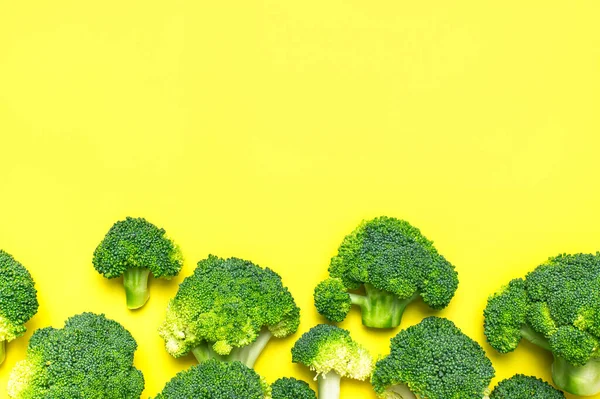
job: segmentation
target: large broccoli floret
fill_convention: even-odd
[[[65,399],[139,399],[144,387],[143,374],[133,366],[134,351],[138,348],[136,342],[129,332],[117,322],[92,313],[85,313],[69,318],[61,330],[49,327],[36,330],[30,339],[26,359],[17,363],[9,378],[8,390],[9,398],[16,399],[35,399],[42,398]]]
[[[530,376],[526,376],[521,374],[517,374],[512,377],[504,380],[499,383],[498,384],[490,395],[490,399],[565,399],[564,393],[556,389],[546,382],[538,378]]]
[[[315,372],[318,383],[318,399],[338,399],[340,395],[340,381],[341,377],[359,380],[365,380],[370,377],[373,367],[373,359],[366,349],[351,339],[349,331],[331,325],[321,324],[312,328],[298,339],[292,349],[292,362],[303,364]]]
[[[182,282],[176,295],[170,302],[167,310],[166,319],[159,329],[160,336],[164,339],[167,351],[175,357],[180,357],[192,351],[199,362],[212,358],[228,361],[239,360],[251,368],[272,335],[279,338],[295,333],[299,325],[299,309],[287,288],[283,286],[280,276],[269,268],[263,269],[249,261],[235,258],[223,259],[211,255],[207,259],[200,261],[194,273]]]
[[[306,382],[292,378],[288,378],[284,377],[277,380],[271,385],[272,394],[272,399],[318,399],[315,393]]]
[[[501,353],[513,351],[523,337],[553,354],[552,374],[555,385],[563,390],[576,395],[593,395],[600,392],[600,353],[599,349],[600,331],[600,253],[590,254],[560,255],[549,260],[532,271],[523,279],[515,279],[489,298],[484,314],[485,319],[484,330],[489,344]]]
[[[268,385],[256,372],[239,362],[221,362],[214,359],[210,359],[185,371],[179,373],[165,385],[165,389],[154,399],[230,399],[234,398],[255,399],[270,399],[270,389]]]
[[[363,222],[349,235],[345,237],[329,267],[330,278],[320,283],[316,288],[314,293],[315,305],[319,313],[334,322],[341,322],[346,316],[353,304],[361,307],[363,325],[376,328],[391,328],[399,325],[406,306],[420,296],[426,304],[434,309],[441,309],[447,306],[455,293],[458,283],[457,275],[452,264],[437,252],[432,243],[423,236],[419,230],[405,221],[387,217],[380,217],[370,221]],[[365,295],[347,292],[364,288]]]
[[[38,308],[37,294],[32,277],[25,267],[10,255],[2,250],[0,250],[0,364],[2,364],[5,358],[5,353],[6,343],[11,341],[23,335],[26,330],[25,323],[31,319],[37,312]]]
[[[434,317],[428,317],[419,323],[400,332],[391,341],[391,353],[376,363],[372,378],[372,382],[375,391],[381,398],[413,399],[417,398],[438,399],[467,399],[484,398],[494,373],[492,365],[481,346],[463,333],[450,320]]]
[[[182,255],[177,245],[165,235],[165,230],[159,228],[142,218],[134,218],[128,217],[124,220],[116,222],[111,228],[94,252],[93,263],[95,269],[105,277],[110,279],[122,276],[126,295],[128,309],[139,309],[149,300],[148,283],[149,272],[156,278],[164,278],[169,279],[177,275],[181,270],[183,263]]]

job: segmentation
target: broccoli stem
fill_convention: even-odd
[[[317,378],[318,382],[318,395],[319,399],[339,399],[340,395],[340,376],[336,373],[332,371],[325,374],[319,374]]]
[[[404,384],[396,384],[398,385],[393,385],[387,388],[385,392],[383,397],[387,399],[417,399],[417,396]]]
[[[254,368],[253,367],[257,359],[269,341],[272,336],[271,331],[264,329],[260,333],[255,341],[250,344],[243,347],[238,348],[234,348],[231,352],[227,357],[229,361],[233,361],[237,360],[243,363],[250,368]]]
[[[225,358],[214,351],[209,343],[203,342],[192,349],[193,354],[199,363],[203,362],[210,359],[215,359],[223,361]]]
[[[0,340],[0,365],[4,362],[6,355],[6,341],[2,340]]]
[[[580,396],[589,396],[597,394],[600,390],[600,358],[594,357],[590,359],[587,363],[581,366],[575,366],[569,363],[563,358],[555,356],[552,366],[552,374],[553,380],[557,387],[572,394]]]
[[[125,288],[127,305],[129,309],[137,309],[142,307],[146,303],[149,298],[148,285],[148,279],[150,270],[146,268],[133,267],[126,270],[123,275],[123,283]]]
[[[523,325],[520,330],[522,337],[523,337],[532,343],[546,350],[551,351],[550,345],[548,339],[541,334],[535,331],[528,325]]]
[[[350,293],[351,303],[361,307],[362,321],[365,326],[375,328],[395,328],[400,324],[404,310],[407,306],[420,295],[416,291],[411,297],[400,299],[396,295],[386,291],[380,290],[369,284],[365,284],[366,296]]]

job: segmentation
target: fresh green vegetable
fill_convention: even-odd
[[[380,397],[388,399],[449,399],[473,399],[486,397],[488,387],[494,375],[494,369],[481,346],[463,333],[450,320],[436,317],[428,317],[416,325],[401,331],[391,340],[391,353],[376,363],[371,382],[375,391]]]
[[[138,348],[136,342],[129,332],[117,322],[92,313],[84,313],[69,318],[61,330],[49,327],[36,330],[30,340],[25,361],[19,361],[9,376],[8,393],[10,399],[38,399],[42,398],[65,399],[139,399],[144,387],[143,374],[133,366],[134,351]]]
[[[565,399],[564,393],[556,389],[546,382],[538,378],[521,374],[517,374],[512,377],[504,380],[499,383],[498,384],[490,395],[490,399]]]
[[[185,371],[179,373],[167,383],[164,389],[155,399],[232,399],[236,398],[251,399],[270,399],[270,389],[268,385],[255,371],[239,362],[221,362],[214,359],[210,359]]]
[[[341,377],[359,380],[365,380],[370,377],[373,367],[373,359],[366,349],[351,339],[348,331],[332,325],[321,324],[312,328],[298,339],[292,349],[292,362],[304,364],[317,374],[319,399],[338,399],[340,394],[340,381]]]
[[[306,382],[292,378],[284,378],[277,379],[271,386],[272,394],[272,399],[318,399],[315,393]]]
[[[549,260],[532,271],[523,279],[515,279],[489,298],[484,314],[484,331],[490,345],[502,353],[512,352],[523,338],[553,354],[552,374],[555,385],[566,392],[581,396],[592,395],[600,392],[600,354],[599,350],[600,330],[600,253],[590,254],[560,255]]]
[[[148,279],[150,273],[156,278],[164,278],[169,279],[177,275],[181,270],[183,263],[182,255],[177,245],[165,235],[165,230],[159,228],[142,218],[134,218],[128,217],[124,220],[116,222],[111,228],[94,252],[93,263],[95,269],[105,277],[110,279],[122,276],[126,295],[127,305],[130,310],[140,308],[149,300]]]
[[[432,242],[426,239],[419,230],[405,221],[387,217],[380,217],[370,221],[362,222],[350,235],[346,236],[338,250],[338,254],[332,258],[329,268],[330,278],[320,283],[316,288],[314,293],[315,305],[319,313],[331,321],[340,322],[345,319],[352,305],[360,305],[363,325],[376,328],[391,328],[399,326],[404,311],[408,304],[420,297],[429,306],[434,309],[442,309],[448,305],[458,287],[458,278],[453,266],[435,250]],[[364,295],[349,290],[364,289]]]
[[[25,323],[31,319],[37,312],[38,308],[37,294],[32,277],[25,267],[10,255],[2,250],[0,250],[0,364],[2,364],[5,358],[5,353],[6,343],[11,341],[23,335],[26,330]]]
[[[227,361],[239,360],[251,368],[271,337],[281,338],[295,333],[299,325],[299,311],[290,292],[282,284],[280,276],[269,268],[263,269],[249,261],[235,258],[223,259],[211,255],[207,259],[200,261],[194,273],[182,282],[176,295],[170,302],[167,310],[166,319],[159,329],[159,334],[165,341],[167,351],[175,357],[183,356],[192,351],[199,362],[212,358]]]

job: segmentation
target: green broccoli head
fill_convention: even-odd
[[[554,383],[563,390],[578,395],[593,395],[600,392],[600,354],[598,350],[600,337],[600,253],[590,254],[560,255],[549,260],[526,275],[525,279],[514,279],[509,285],[490,297],[484,313],[485,321],[485,334],[490,345],[500,352],[505,353],[515,349],[522,337],[554,354],[554,363],[552,369]]]
[[[210,359],[179,373],[168,382],[163,390],[155,399],[227,399],[234,398],[257,399],[270,399],[270,389],[268,385],[255,371],[239,362],[221,362],[214,359]]]
[[[93,263],[95,269],[105,277],[110,279],[122,276],[126,294],[127,304],[130,309],[136,309],[142,307],[149,298],[148,287],[148,277],[150,272],[156,278],[171,278],[177,275],[181,270],[183,263],[182,255],[177,245],[165,235],[165,230],[159,228],[142,218],[134,218],[128,217],[124,220],[116,222],[111,228],[94,252]]]
[[[315,291],[315,304],[319,313],[333,321],[338,322],[344,318],[350,303],[360,306],[363,318],[363,324],[370,327],[387,328],[398,326],[405,308],[410,302],[420,296],[426,304],[435,309],[441,309],[447,306],[454,295],[458,285],[458,278],[453,266],[437,252],[432,243],[422,235],[420,231],[405,221],[387,217],[380,217],[372,220],[363,222],[349,235],[345,237],[338,250],[338,254],[332,258],[329,269],[330,277],[334,279],[320,284]],[[347,290],[355,290],[365,288],[366,296],[355,294],[348,294]]]
[[[546,382],[538,378],[521,374],[517,374],[512,377],[499,382],[491,394],[489,399],[565,399],[564,393],[556,389]]]
[[[366,381],[370,376],[373,368],[373,359],[366,349],[354,341],[348,331],[332,325],[321,324],[312,328],[298,339],[292,349],[292,361],[306,366],[316,373],[319,384],[319,399],[335,399],[339,397],[340,377]]]
[[[450,320],[434,317],[428,317],[419,323],[400,332],[391,341],[391,353],[376,363],[371,382],[375,391],[380,397],[406,399],[415,397],[433,399],[446,399],[451,398],[462,399],[483,398],[494,375],[492,364],[479,344],[464,334]]]
[[[66,322],[64,328],[58,329],[50,327],[36,330],[30,340],[25,360],[18,362],[10,375],[8,387],[9,398],[18,399],[56,398],[61,399],[83,398],[88,399],[139,399],[144,387],[144,380],[141,372],[133,366],[134,353],[137,347],[136,342],[129,332],[117,322],[92,313],[85,313],[71,317]]]
[[[13,340],[23,335],[26,330],[25,323],[31,319],[37,312],[38,308],[37,294],[32,277],[25,267],[10,255],[2,250],[0,250],[0,364],[5,360],[5,343]]]
[[[268,268],[264,269],[248,261],[235,258],[224,259],[210,255],[207,259],[200,261],[194,273],[182,282],[176,295],[170,302],[167,310],[166,319],[159,329],[159,334],[165,341],[167,351],[175,357],[180,357],[192,351],[200,362],[208,358],[217,358],[223,360],[240,360],[251,368],[271,336],[281,338],[297,332],[299,324],[299,309],[287,288],[283,286],[280,276]]]
[[[272,399],[318,399],[315,393],[306,382],[292,378],[284,378],[277,379],[271,386],[272,394],[271,392]]]

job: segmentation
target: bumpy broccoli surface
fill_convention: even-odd
[[[0,364],[2,364],[5,358],[5,353],[6,343],[11,341],[23,335],[26,330],[25,323],[31,319],[37,312],[38,308],[37,294],[32,277],[25,267],[10,255],[2,250],[0,250]]]
[[[154,399],[230,399],[234,398],[255,399],[270,399],[270,389],[268,385],[255,371],[239,362],[221,362],[214,359],[210,359],[185,371],[179,373],[165,385],[164,390]]]
[[[271,385],[272,394],[272,399],[318,399],[315,393],[306,382],[292,378],[283,377],[277,380]]]
[[[372,378],[372,382],[375,392],[382,398],[413,399],[417,398],[438,399],[465,399],[484,398],[494,373],[492,365],[481,346],[463,333],[450,320],[434,317],[428,317],[416,325],[401,331],[391,340],[391,353],[376,363]]]
[[[490,345],[500,352],[505,353],[514,350],[523,338],[551,352],[555,358],[552,367],[552,374],[555,385],[563,390],[576,395],[593,395],[600,392],[600,354],[599,350],[600,330],[600,253],[590,254],[560,255],[549,260],[526,275],[525,279],[515,279],[489,298],[484,314],[484,331]]]
[[[387,217],[381,217],[368,221],[364,221],[349,235],[345,237],[329,267],[330,278],[320,283],[316,288],[314,293],[315,305],[319,313],[331,321],[340,322],[346,317],[352,305],[360,306],[364,326],[377,328],[391,328],[399,325],[406,306],[420,296],[426,304],[434,309],[441,309],[447,306],[454,295],[458,285],[458,278],[453,266],[434,248],[433,243],[424,237],[419,230],[405,221]],[[364,288],[365,295],[347,292]]]
[[[292,349],[292,361],[307,366],[317,374],[319,399],[338,399],[340,394],[340,377],[362,380],[366,380],[370,377],[373,367],[373,359],[366,349],[351,339],[349,331],[331,325],[321,324],[312,328],[298,339]]]
[[[564,393],[556,389],[546,382],[538,378],[521,374],[517,374],[512,377],[504,380],[499,383],[498,384],[490,395],[490,399],[565,399]]]
[[[19,361],[9,376],[8,393],[10,399],[36,399],[40,398],[71,399],[139,399],[144,387],[143,374],[133,366],[134,351],[138,348],[136,342],[129,332],[117,322],[92,313],[84,313],[69,318],[62,329],[48,327],[35,331],[30,340],[25,361]]]
[[[159,228],[142,218],[134,218],[128,217],[124,220],[116,222],[111,228],[94,252],[93,263],[95,269],[105,277],[110,279],[122,276],[126,295],[128,309],[137,309],[143,306],[149,298],[148,279],[150,272],[156,278],[164,278],[169,279],[177,275],[181,270],[183,263],[182,255],[177,245],[165,235],[165,230]]]
[[[192,351],[199,362],[212,358],[228,361],[239,360],[251,368],[272,336],[279,338],[295,333],[299,325],[299,309],[287,288],[283,286],[280,276],[268,268],[264,269],[248,261],[236,258],[222,259],[211,255],[207,259],[200,261],[192,276],[187,277],[181,284],[175,297],[170,301],[165,320],[159,329],[160,336],[164,339],[167,351],[175,357],[180,357]]]

